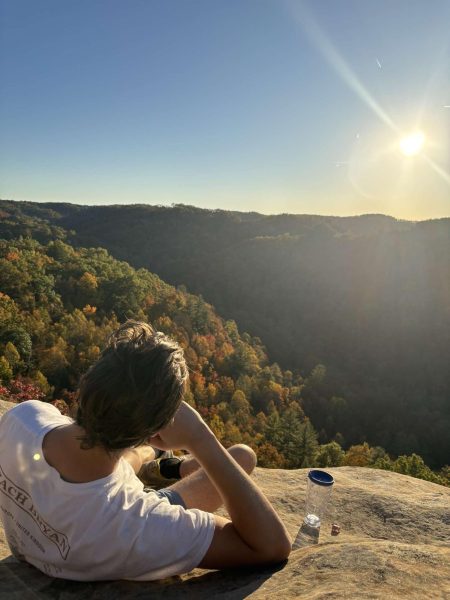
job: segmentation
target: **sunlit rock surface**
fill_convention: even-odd
[[[41,598],[64,600],[83,598],[97,600],[160,598],[230,599],[253,598],[381,598],[386,599],[407,597],[425,599],[450,598],[450,489],[410,477],[389,472],[362,468],[343,467],[329,469],[336,481],[333,500],[334,514],[323,524],[318,546],[294,551],[286,564],[276,568],[221,572],[195,570],[187,575],[158,582],[140,583],[118,581],[103,583],[80,583],[51,579],[30,566],[22,564],[12,558],[0,527],[0,599],[17,600]],[[293,471],[257,469],[255,478],[283,517],[291,535],[295,536],[301,522],[306,483],[307,468]],[[330,535],[332,520],[341,524],[341,534],[335,538]],[[10,407],[8,403],[0,401],[0,414]]]

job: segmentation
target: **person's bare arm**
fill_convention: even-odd
[[[263,493],[223,447],[197,412],[184,402],[171,424],[150,441],[157,447],[167,448],[183,447],[193,454],[204,469],[222,497],[232,521],[215,516],[216,524],[214,537],[209,549],[199,566],[206,568],[217,568],[279,562],[287,558],[291,550],[291,540],[281,520]]]
[[[129,462],[136,474],[139,472],[144,462],[152,461],[155,457],[155,451],[150,445],[144,445],[134,448],[127,449],[123,451],[122,456],[127,462]]]

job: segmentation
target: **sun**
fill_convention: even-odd
[[[423,147],[425,141],[425,137],[422,131],[415,131],[404,137],[400,140],[399,145],[401,152],[406,156],[414,156],[420,153]]]

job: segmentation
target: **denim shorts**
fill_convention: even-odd
[[[160,498],[167,498],[170,504],[175,505],[179,505],[186,509],[186,506],[180,494],[176,491],[172,489],[168,488],[164,488],[159,490],[153,490],[156,495]]]

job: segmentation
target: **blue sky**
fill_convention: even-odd
[[[450,45],[450,2],[446,0],[313,0],[51,0],[0,0],[0,74],[1,80],[0,111],[2,139],[0,154],[0,197],[20,200],[61,201],[94,204],[131,203],[170,204],[179,202],[204,207],[272,213],[284,212],[345,215],[380,212],[409,220],[450,215],[450,107]],[[423,153],[406,159],[397,148],[401,136],[420,128],[427,137]]]

